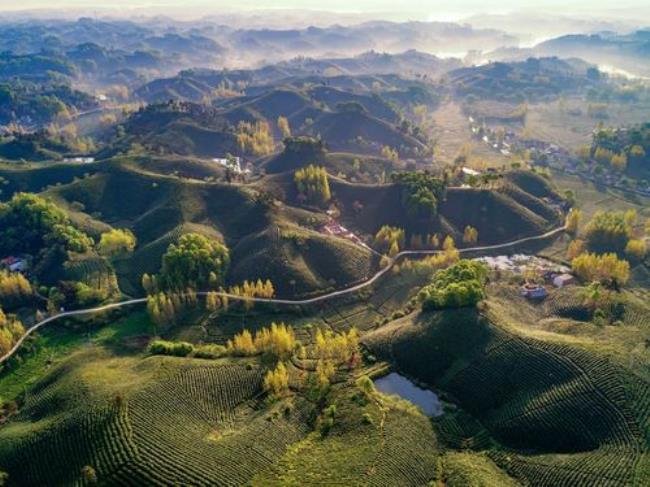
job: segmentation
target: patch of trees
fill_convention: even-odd
[[[271,370],[266,373],[263,383],[264,390],[268,392],[275,397],[281,397],[289,388],[289,377],[287,369],[283,362],[279,362],[274,370]]]
[[[591,250],[599,253],[608,252],[612,252],[623,253],[629,240],[633,237],[633,226],[636,221],[636,213],[632,210],[628,212],[597,212],[585,228],[585,238],[587,245]]]
[[[243,298],[244,305],[246,309],[251,309],[255,301],[247,298],[262,298],[267,299],[272,298],[275,294],[275,290],[272,282],[268,279],[265,281],[259,280],[250,282],[246,280],[240,285],[236,285],[232,286],[228,289],[228,293],[237,296],[241,296]]]
[[[240,121],[237,127],[236,133],[238,148],[243,153],[248,153],[257,156],[267,155],[273,152],[275,145],[270,127],[268,123],[263,121],[259,121],[254,123]]]
[[[316,334],[313,350],[313,355],[317,362],[315,371],[318,384],[321,389],[327,387],[330,383],[336,372],[337,367],[346,363],[351,368],[357,358],[357,353],[359,342],[359,336],[356,328],[352,328],[347,332],[335,333],[331,330],[323,331],[319,329]]]
[[[249,330],[245,329],[240,334],[236,334],[232,339],[227,341],[227,349],[230,354],[237,356],[249,356],[261,354],[268,354],[277,359],[287,359],[299,345],[294,333],[293,328],[282,323],[272,323],[269,328],[263,328],[257,331],[254,336]]]
[[[399,162],[399,154],[397,150],[390,147],[390,146],[385,145],[381,147],[380,155],[383,157],[387,159],[392,162],[396,163]]]
[[[639,125],[622,129],[610,128],[602,128],[594,133],[591,147],[587,146],[581,153],[583,159],[593,159],[600,164],[609,165],[622,172],[628,170],[647,173],[650,169],[650,122]]]
[[[226,246],[219,242],[209,239],[202,235],[194,233],[189,233],[181,236],[178,243],[169,245],[167,252],[163,255],[160,276],[156,279],[157,285],[167,289],[214,289],[223,283],[230,261],[229,252]]]
[[[48,310],[52,313],[56,312],[62,307],[66,309],[81,307],[85,307],[101,303],[108,298],[108,290],[105,288],[98,288],[92,287],[82,282],[74,281],[61,281],[55,286],[50,288],[48,296]]]
[[[93,244],[92,239],[87,235],[73,226],[66,214],[52,203],[37,195],[26,193],[18,193],[6,204],[0,204],[0,251],[6,254],[15,252],[35,254],[47,247],[53,245],[60,245],[66,250],[78,252],[86,252]]]
[[[191,289],[187,289],[181,292],[158,292],[147,297],[147,310],[154,324],[158,326],[162,326],[175,323],[179,314],[188,307],[195,306],[198,302],[197,293]]]
[[[312,204],[319,205],[324,205],[331,199],[331,195],[327,172],[324,167],[317,166],[311,165],[304,168],[296,170],[294,174],[294,180],[299,194],[298,196],[299,200],[306,201]]]
[[[404,246],[405,240],[405,233],[403,229],[387,225],[383,225],[374,237],[374,247],[380,252],[387,254],[392,257],[399,253]]]
[[[135,249],[136,243],[136,238],[130,230],[126,229],[114,229],[101,235],[98,247],[100,254],[111,257],[120,256],[130,253]]]
[[[582,217],[582,211],[575,208],[571,208],[567,215],[566,219],[565,226],[566,231],[572,235],[576,235],[578,232],[580,224]]]
[[[600,255],[595,253],[584,253],[574,258],[571,263],[573,271],[583,282],[590,283],[596,281],[601,283],[609,287],[617,288],[626,284],[630,275],[630,266],[628,261],[619,258],[615,253],[608,253]]]
[[[410,173],[396,173],[391,175],[392,181],[400,187],[402,204],[409,214],[421,218],[430,218],[436,215],[439,201],[444,197],[445,189],[445,184],[443,180],[426,173],[408,172]]]
[[[32,161],[55,160],[60,160],[64,154],[73,153],[86,153],[96,150],[92,138],[79,136],[73,124],[68,124],[61,128],[51,124],[48,128],[28,133],[17,132],[5,137],[0,137],[0,157],[11,160],[28,160]]]
[[[432,282],[420,291],[419,296],[424,311],[447,308],[474,306],[484,297],[484,286],[487,276],[487,268],[481,263],[474,261],[462,259],[446,269],[437,271],[433,278]]]
[[[283,153],[285,157],[293,161],[313,161],[315,162],[320,161],[324,158],[326,151],[322,140],[318,138],[315,138],[304,136],[294,137],[285,138],[283,142],[285,147]]]
[[[463,236],[463,242],[468,245],[473,245],[477,243],[478,241],[478,231],[477,229],[469,225],[465,227],[465,228]]]
[[[448,267],[459,260],[460,254],[453,244],[451,237],[447,237],[445,249],[439,253],[433,254],[420,259],[405,259],[401,264],[395,265],[394,270],[398,272],[430,273],[432,271]]]
[[[5,355],[23,335],[25,331],[22,324],[15,315],[6,315],[0,307],[0,355]]]

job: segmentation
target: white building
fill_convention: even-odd
[[[230,158],[213,158],[212,161],[222,166],[231,170],[237,174],[249,174],[251,171],[248,169],[242,169],[241,158],[239,157],[234,157]]]

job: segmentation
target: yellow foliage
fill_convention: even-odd
[[[261,121],[253,124],[246,122],[240,122],[238,126],[237,135],[237,140],[240,151],[246,153],[251,153],[258,156],[267,155],[273,152],[274,148],[274,141],[268,123]]]
[[[393,162],[398,162],[399,160],[399,155],[397,151],[389,146],[384,146],[382,147],[380,152],[381,156]]]
[[[630,270],[629,262],[618,258],[616,254],[610,253],[600,255],[592,253],[583,253],[572,260],[572,266],[573,270],[579,278],[585,282],[599,281],[605,284],[612,284],[617,286],[621,286],[626,284],[629,278]]]
[[[275,396],[282,396],[289,388],[289,378],[287,369],[283,362],[279,362],[275,370],[268,371],[264,379],[263,387],[266,391]]]
[[[270,328],[264,328],[258,331],[255,336],[254,345],[258,351],[271,353],[278,357],[284,357],[292,353],[296,349],[297,343],[293,329],[283,323],[278,324],[272,323]]]
[[[325,204],[331,199],[331,195],[328,177],[326,169],[319,166],[315,166],[311,164],[304,168],[297,170],[294,175],[294,181],[299,193],[312,203],[317,204]]]
[[[577,234],[582,216],[582,211],[578,209],[572,208],[568,213],[566,218],[565,227],[567,232],[573,235]]]
[[[397,254],[404,245],[405,239],[405,233],[403,229],[387,225],[383,225],[374,237],[374,245],[382,252],[387,252],[391,257]]]
[[[230,352],[235,355],[253,355],[257,352],[251,332],[245,328],[241,333],[234,336],[232,340],[228,340],[227,347]]]
[[[279,129],[282,134],[283,138],[287,138],[291,136],[291,132],[288,120],[286,117],[280,116],[279,116],[277,120],[277,125]]]
[[[570,242],[567,251],[567,259],[571,260],[580,255],[586,251],[586,245],[584,241],[585,240],[577,239]]]
[[[319,360],[331,361],[335,364],[340,364],[349,360],[357,349],[359,341],[359,336],[355,328],[351,328],[347,333],[335,333],[330,330],[323,332],[320,328],[317,332],[314,349],[315,355]]]
[[[327,387],[334,376],[336,372],[336,368],[333,362],[329,360],[318,360],[316,365],[316,369],[315,371],[318,383],[321,388]]]
[[[126,229],[113,229],[108,232],[102,233],[99,244],[99,252],[103,255],[112,256],[129,253],[133,251],[136,245],[136,238],[132,232]]]
[[[627,157],[625,153],[617,154],[612,156],[610,162],[612,166],[616,171],[620,172],[624,172],[627,166]]]
[[[476,244],[478,240],[478,230],[468,225],[468,226],[465,227],[463,238],[463,242],[467,244]]]
[[[291,354],[299,345],[292,328],[282,323],[272,323],[269,328],[263,328],[255,333],[254,338],[249,330],[243,330],[242,333],[235,335],[232,340],[228,341],[227,348],[232,354],[239,355],[252,355],[260,353],[269,353],[279,358],[283,358]]]
[[[13,273],[6,271],[0,271],[0,300],[5,301],[13,301],[22,299],[22,298],[31,296],[33,292],[31,285],[27,279],[20,273]]]
[[[6,315],[0,307],[0,355],[4,355],[6,353],[13,347],[15,343],[25,332],[23,325],[14,315]]]
[[[626,246],[625,251],[626,254],[639,260],[641,260],[645,257],[647,250],[646,243],[644,239],[633,239],[629,240]]]
[[[449,235],[445,237],[445,238],[442,245],[442,249],[446,251],[451,250],[456,248],[456,246],[453,238]]]

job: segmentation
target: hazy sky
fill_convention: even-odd
[[[426,19],[461,17],[477,13],[502,13],[530,8],[559,14],[580,13],[587,15],[598,15],[608,11],[623,11],[630,12],[637,8],[648,8],[648,0],[580,0],[538,0],[533,3],[519,0],[457,0],[453,1],[425,0],[322,0],[83,0],[0,0],[0,10],[48,9],[49,10],[74,8],[89,11],[96,9],[127,13],[131,11],[147,11],[160,13],[166,10],[181,11],[186,15],[202,15],[210,13],[221,13],[245,10],[268,9],[309,9],[356,13],[381,12],[385,15],[390,12],[400,13],[402,18],[406,15],[414,19]]]

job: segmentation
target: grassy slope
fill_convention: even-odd
[[[383,145],[387,145],[400,151],[406,158],[416,151],[425,151],[426,147],[421,142],[410,136],[402,133],[388,123],[363,113],[353,112],[337,112],[335,113],[325,113],[306,129],[306,133],[313,136],[320,135],[330,150],[337,152],[345,151],[378,154]],[[361,137],[373,145],[366,147],[355,142],[356,137]]]
[[[353,184],[332,178],[331,183],[332,192],[346,220],[368,233],[374,234],[382,224],[389,224],[404,228],[409,232],[425,234],[439,232],[443,234],[450,233],[459,239],[466,225],[471,225],[478,229],[480,243],[489,244],[513,240],[520,237],[542,233],[557,222],[557,216],[547,205],[518,186],[510,193],[499,190],[449,188],[446,198],[439,206],[439,218],[430,222],[415,221],[406,214],[402,207],[399,188],[393,185],[365,185]],[[364,206],[361,211],[355,212],[352,205],[356,200]],[[494,215],[499,215],[499,225],[495,225]]]

